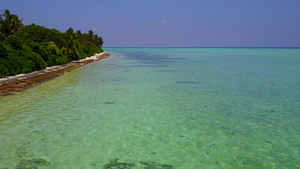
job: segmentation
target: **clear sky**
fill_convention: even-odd
[[[300,47],[300,0],[0,0],[0,10],[9,9],[11,13],[16,14],[22,19],[25,25],[33,23],[44,26],[48,28],[55,28],[63,32],[71,27],[75,30],[80,30],[86,32],[91,29],[103,38],[105,42],[104,47]]]

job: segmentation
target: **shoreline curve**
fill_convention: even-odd
[[[93,55],[95,56],[88,57],[84,59],[73,61],[70,62],[66,64],[53,66],[52,67],[48,67],[44,69],[25,74],[21,74],[14,76],[7,77],[0,79],[0,96],[7,95],[20,91],[24,90],[30,87],[47,81],[55,78],[62,75],[66,72],[68,72],[76,69],[80,67],[95,61],[101,60],[107,58],[111,54],[105,53],[107,52],[103,52],[101,53]]]

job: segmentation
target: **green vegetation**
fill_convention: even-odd
[[[7,76],[30,72],[43,69],[49,66],[65,64],[73,60],[79,60],[95,54],[103,52],[102,47],[103,43],[103,39],[97,35],[91,30],[87,33],[83,33],[79,30],[74,32],[74,31],[71,27],[64,33],[54,29],[50,29],[34,24],[24,26],[18,16],[10,13],[10,11],[6,9],[3,13],[0,14],[0,78]]]

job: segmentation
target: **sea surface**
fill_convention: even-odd
[[[113,168],[134,169],[241,169],[293,169],[300,168],[300,48],[106,48],[105,50],[112,55],[107,59],[92,63],[52,80],[20,92],[6,96],[0,96],[0,169],[14,168],[85,169]]]

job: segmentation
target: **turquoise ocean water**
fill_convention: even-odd
[[[113,168],[114,164],[124,168],[166,169],[235,168],[258,168],[291,169],[300,168],[300,49],[268,48],[108,48],[104,49],[111,54],[110,58],[92,63],[52,80],[13,95],[0,96],[0,169],[13,168],[49,168],[84,169]]]

